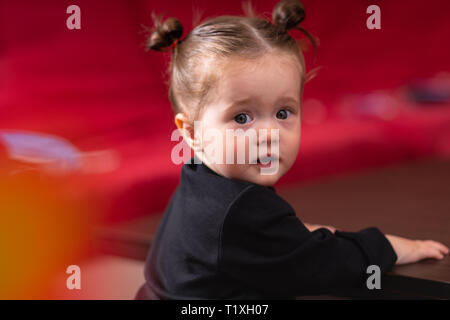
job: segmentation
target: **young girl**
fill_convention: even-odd
[[[411,263],[426,258],[442,259],[449,249],[438,242],[412,240],[384,234],[374,227],[355,232],[336,231],[333,227],[309,225],[299,220],[293,208],[277,194],[273,186],[291,167],[296,159],[300,143],[301,99],[306,78],[304,59],[297,41],[287,33],[292,28],[303,30],[297,25],[305,18],[302,4],[296,0],[286,0],[276,4],[271,21],[252,15],[242,16],[221,16],[206,21],[197,26],[183,39],[179,40],[183,31],[181,23],[175,18],[168,19],[163,23],[156,21],[156,28],[149,39],[149,49],[161,51],[172,48],[169,97],[175,114],[175,122],[184,139],[194,151],[194,157],[182,166],[180,182],[168,205],[148,255],[145,268],[146,283],[139,290],[136,299],[291,299],[301,295],[322,294],[337,294],[352,289],[363,289],[366,285],[368,265],[377,265],[384,274],[395,264]],[[259,139],[245,144],[246,163],[221,161],[226,153],[237,148],[226,139],[215,141],[216,151],[214,156],[204,150],[212,145],[205,142],[205,133],[214,129],[223,138],[229,130],[234,131],[239,129],[256,131]],[[266,150],[263,145],[270,145],[270,152],[258,153],[255,159],[250,156],[252,148]],[[270,174],[262,174],[262,170],[276,163],[276,170]],[[195,121],[201,122],[202,133],[195,132]]]

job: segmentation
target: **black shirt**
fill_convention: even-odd
[[[136,299],[293,299],[297,296],[317,294],[335,294],[350,288],[363,288],[369,275],[365,272],[369,265],[378,265],[383,273],[390,270],[397,260],[396,254],[387,238],[376,228],[372,227],[356,232],[335,231],[335,235],[324,227],[311,233],[298,218],[293,208],[277,194],[274,188],[235,179],[230,179],[217,174],[204,164],[194,164],[194,157],[182,167],[180,182],[166,209],[157,233],[151,245],[145,267],[146,282],[138,292]]]

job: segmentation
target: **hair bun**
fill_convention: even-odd
[[[153,50],[160,51],[165,51],[162,49],[169,47],[177,40],[182,36],[183,32],[183,27],[180,21],[176,18],[168,18],[162,23],[156,18],[155,25],[156,29],[152,32],[148,40],[148,48]]]
[[[305,12],[303,4],[297,0],[283,0],[274,7],[272,17],[274,25],[278,27],[283,31],[287,31],[297,26],[304,20],[305,16]]]

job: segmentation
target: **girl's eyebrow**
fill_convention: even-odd
[[[287,96],[289,97],[284,97],[278,100],[278,103],[289,103],[289,102],[293,103],[297,105],[299,105],[299,100],[295,98],[291,97]]]
[[[236,107],[243,105],[246,105],[255,101],[253,98],[245,98],[233,102],[229,105],[227,107],[225,111],[229,110]]]
[[[232,102],[231,104],[227,104],[223,111],[225,113],[230,112],[235,109],[239,107],[240,107],[254,103],[255,103],[255,99],[251,98],[243,98],[245,99],[240,99]]]
[[[245,99],[240,99],[235,101],[229,105],[225,108],[224,112],[231,110],[240,106],[247,105],[255,102],[258,99],[250,98],[243,98]],[[286,97],[279,98],[276,104],[281,103],[294,103],[295,105],[299,105],[299,100],[289,96],[284,96]]]

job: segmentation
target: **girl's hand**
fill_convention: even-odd
[[[386,235],[386,237],[390,242],[396,253],[398,258],[396,262],[396,265],[412,263],[426,258],[443,259],[444,255],[449,254],[449,248],[441,243],[431,240],[413,240],[391,235]]]
[[[321,225],[314,224],[310,224],[304,223],[304,224],[309,231],[311,232],[317,229],[324,228],[330,230],[333,234],[336,230],[337,229],[331,226]]]

